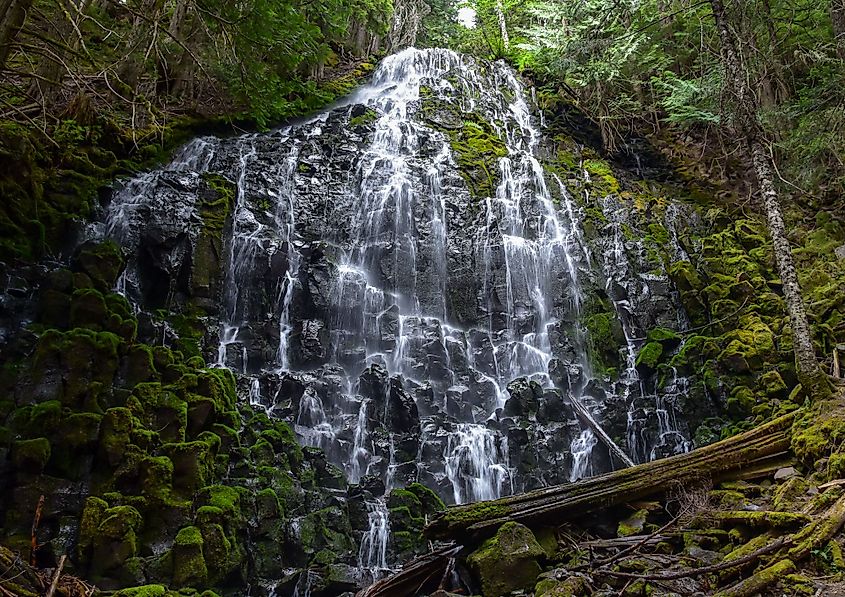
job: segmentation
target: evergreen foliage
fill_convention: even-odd
[[[466,0],[461,5],[476,11],[476,27],[469,29],[450,19],[452,36],[444,38],[444,22],[439,20],[437,42],[447,38],[450,47],[491,58],[505,58],[532,77],[547,101],[575,101],[600,127],[605,147],[612,152],[630,135],[683,136],[706,145],[706,157],[713,161],[713,171],[722,170],[735,156],[735,139],[731,134],[730,98],[725,95],[718,36],[709,2],[686,0],[647,0],[625,3],[609,0],[504,2],[505,13],[511,44],[505,50],[496,20],[494,0]],[[845,54],[843,47],[845,15],[837,3],[821,3],[804,0],[753,0],[726,3],[735,36],[743,42],[740,50],[748,67],[749,87],[756,92],[759,111],[785,191],[813,196],[825,208],[845,189]]]

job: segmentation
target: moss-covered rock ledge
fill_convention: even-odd
[[[62,555],[68,556],[65,571],[122,596],[170,595],[174,589],[216,590],[219,594],[240,594],[244,586],[287,577],[306,566],[335,561],[319,553],[348,554],[353,544],[349,525],[335,524],[348,516],[345,507],[321,487],[336,484],[340,473],[327,464],[321,453],[301,450],[289,425],[238,403],[235,378],[228,369],[207,368],[201,357],[139,340],[138,320],[124,297],[110,291],[122,269],[122,256],[113,244],[84,245],[68,269],[58,268],[44,274],[36,317],[2,352],[0,392],[0,542],[38,566],[53,567]],[[31,533],[36,519],[34,551]]]

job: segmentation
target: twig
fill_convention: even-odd
[[[644,575],[603,569],[595,571],[600,573],[623,578],[631,578],[656,581],[665,580],[672,580],[707,574],[741,566],[750,563],[762,556],[777,550],[792,543],[792,537],[784,537],[773,542],[743,557],[713,565],[700,568],[693,569],[664,574],[658,574]]]
[[[48,591],[45,597],[53,597],[57,588],[67,556],[63,554],[60,559],[53,578],[52,582]]]
[[[640,548],[657,535],[661,533],[677,522],[681,516],[679,514],[663,526],[649,535],[645,536],[638,542],[614,555],[595,562],[591,562],[588,566],[594,568],[604,566],[610,564],[635,551]]]
[[[48,141],[56,147],[61,149],[61,147],[52,137],[39,127],[37,123],[29,116],[27,114],[8,102],[4,98],[0,97],[0,101],[7,105],[22,116],[42,133]]]
[[[41,495],[38,501],[31,530],[31,543],[30,564],[34,566],[36,563],[36,553],[38,546],[36,534],[39,526],[43,507],[45,500],[45,496]]]

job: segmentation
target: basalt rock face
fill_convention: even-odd
[[[237,371],[253,403],[292,423],[305,444],[322,448],[352,483],[374,474],[392,487],[420,481],[449,502],[485,499],[579,476],[570,448],[583,431],[569,401],[580,400],[637,461],[689,448],[689,432],[670,399],[659,401],[643,383],[654,370],[636,366],[637,353],[650,329],[681,330],[688,321],[668,275],[634,232],[616,180],[604,162],[569,155],[569,168],[543,136],[520,83],[505,65],[479,63],[442,50],[408,50],[385,60],[370,84],[341,107],[303,124],[261,135],[195,141],[167,168],[130,182],[111,203],[101,232],[122,244],[130,260],[119,287],[141,308],[201,305],[206,316],[205,341],[205,360]],[[214,210],[224,242],[214,245],[202,197],[211,176],[234,184],[233,199]],[[615,466],[601,445],[584,462],[595,472]],[[683,207],[676,206],[666,219],[683,217]]]
[[[693,208],[621,184],[606,162],[557,131],[547,130],[512,70],[442,50],[407,50],[384,60],[370,84],[328,113],[266,134],[196,139],[165,167],[122,183],[67,268],[16,276],[4,298],[3,327],[22,324],[11,306],[20,303],[37,323],[18,335],[17,367],[34,348],[39,366],[31,372],[4,370],[4,387],[17,388],[3,412],[6,486],[25,489],[2,492],[5,534],[23,545],[30,512],[49,476],[51,491],[69,497],[46,515],[53,555],[71,545],[81,571],[111,587],[160,581],[171,586],[272,589],[278,594],[335,595],[365,582],[426,546],[420,534],[427,515],[447,503],[475,501],[561,482],[623,466],[594,433],[599,426],[636,463],[690,449],[696,428],[720,408],[720,389],[699,379],[684,339],[703,287],[684,239],[700,228]],[[72,438],[50,436],[83,412]]]

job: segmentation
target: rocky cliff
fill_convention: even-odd
[[[369,83],[328,112],[265,134],[195,139],[163,168],[118,182],[67,261],[5,268],[0,446],[4,543],[32,554],[47,567],[67,553],[73,571],[105,589],[148,586],[122,595],[188,587],[231,594],[335,595],[355,589],[428,547],[421,534],[427,516],[449,504],[495,498],[680,453],[795,407],[793,367],[781,296],[762,222],[726,212],[712,196],[654,157],[610,164],[591,145],[576,111],[541,97],[542,111],[509,67],[438,50],[409,50],[384,59]],[[828,298],[825,289],[838,284],[843,267],[829,252],[844,240],[840,224],[825,220],[805,242],[813,314],[826,320],[841,310],[841,294]],[[818,327],[820,343],[836,342],[835,328]]]

